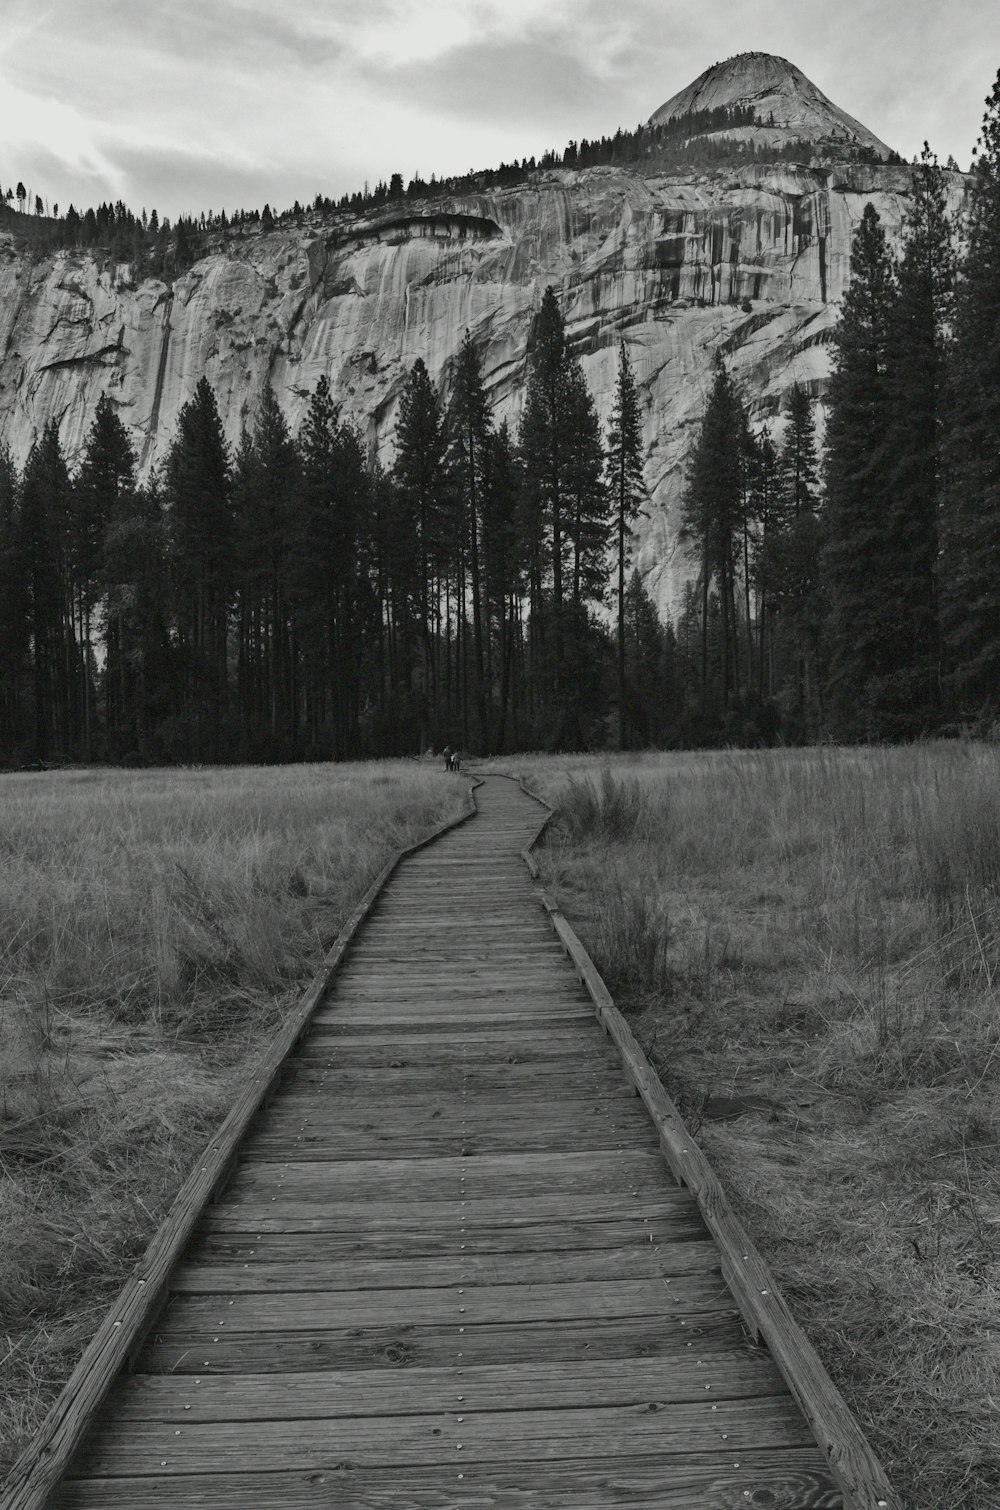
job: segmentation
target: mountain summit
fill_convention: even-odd
[[[747,52],[712,65],[691,84],[672,97],[651,116],[649,125],[656,126],[694,113],[717,109],[753,111],[756,124],[725,127],[710,134],[755,140],[772,147],[795,142],[860,149],[885,161],[890,155],[890,148],[859,122],[838,107],[794,65],[783,58],[763,52]]]

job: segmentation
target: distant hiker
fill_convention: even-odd
[[[450,769],[455,772],[460,771],[461,765],[461,752],[457,750],[452,752],[450,758]]]
[[[453,768],[452,764],[453,754],[450,746],[446,746],[443,751],[444,767],[445,771],[451,771]]]

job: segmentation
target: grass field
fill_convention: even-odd
[[[84,771],[0,777],[0,1480],[60,1386],[207,1137],[231,1104],[249,1059],[267,1041],[357,900],[393,851],[462,809],[468,785],[428,765],[402,761],[364,765],[169,771]]]
[[[1000,750],[958,743],[900,749],[783,751],[572,759],[527,757],[496,766],[520,773],[561,809],[540,857],[545,881],[559,897],[778,1278],[788,1301],[855,1411],[907,1504],[951,1510],[988,1510],[1000,1498]]]

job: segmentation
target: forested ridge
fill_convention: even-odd
[[[283,760],[405,753],[448,744],[474,750],[906,738],[995,721],[1000,694],[1000,77],[988,104],[969,207],[960,227],[949,223],[942,170],[925,148],[898,259],[891,255],[875,208],[866,206],[852,246],[851,280],[835,335],[824,455],[819,455],[811,397],[793,387],[778,437],[751,425],[748,400],[719,359],[688,474],[681,534],[696,569],[675,623],[662,623],[630,560],[631,533],[644,504],[638,398],[624,342],[611,424],[603,435],[580,364],[569,352],[557,296],[548,288],[531,327],[525,407],[517,436],[492,422],[474,342],[467,335],[443,395],[417,360],[402,395],[392,468],[374,465],[321,378],[299,433],[293,437],[272,391],[265,391],[256,424],[231,455],[205,378],[182,411],[166,461],[141,485],[128,436],[107,396],[99,401],[80,468],[70,477],[54,422],[38,437],[22,473],[0,452],[0,760],[9,766],[37,760]]]
[[[0,229],[7,229],[41,254],[60,249],[106,251],[121,263],[128,263],[134,282],[151,275],[170,277],[184,270],[215,244],[302,221],[306,214],[328,221],[368,213],[390,203],[425,201],[515,187],[540,172],[609,166],[651,173],[697,172],[763,160],[826,161],[835,147],[805,140],[774,145],[728,134],[756,125],[768,128],[751,105],[697,110],[658,124],[641,124],[593,139],[572,139],[562,148],[458,175],[423,177],[418,171],[407,181],[401,172],[335,199],[318,192],[311,201],[280,209],[267,203],[261,208],[209,211],[161,219],[156,209],[135,212],[121,200],[79,210],[71,202],[64,212],[20,181],[0,188]],[[840,142],[835,144],[836,160],[877,163],[882,160],[872,148]],[[885,161],[890,165],[904,165],[895,151]]]

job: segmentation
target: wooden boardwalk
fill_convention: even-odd
[[[319,1507],[438,1510],[478,1507],[657,1507],[661,1510],[835,1510],[839,1505],[897,1503],[863,1496],[845,1500],[787,1383],[766,1348],[750,1346],[697,1198],[671,1176],[655,1129],[541,905],[519,853],[539,826],[540,810],[513,782],[490,777],[477,793],[480,815],[401,864],[375,904],[290,1060],[280,1093],[255,1120],[224,1192],[202,1215],[169,1281],[167,1303],[134,1362],[102,1402],[66,1475],[45,1503],[68,1510],[314,1510]]]

